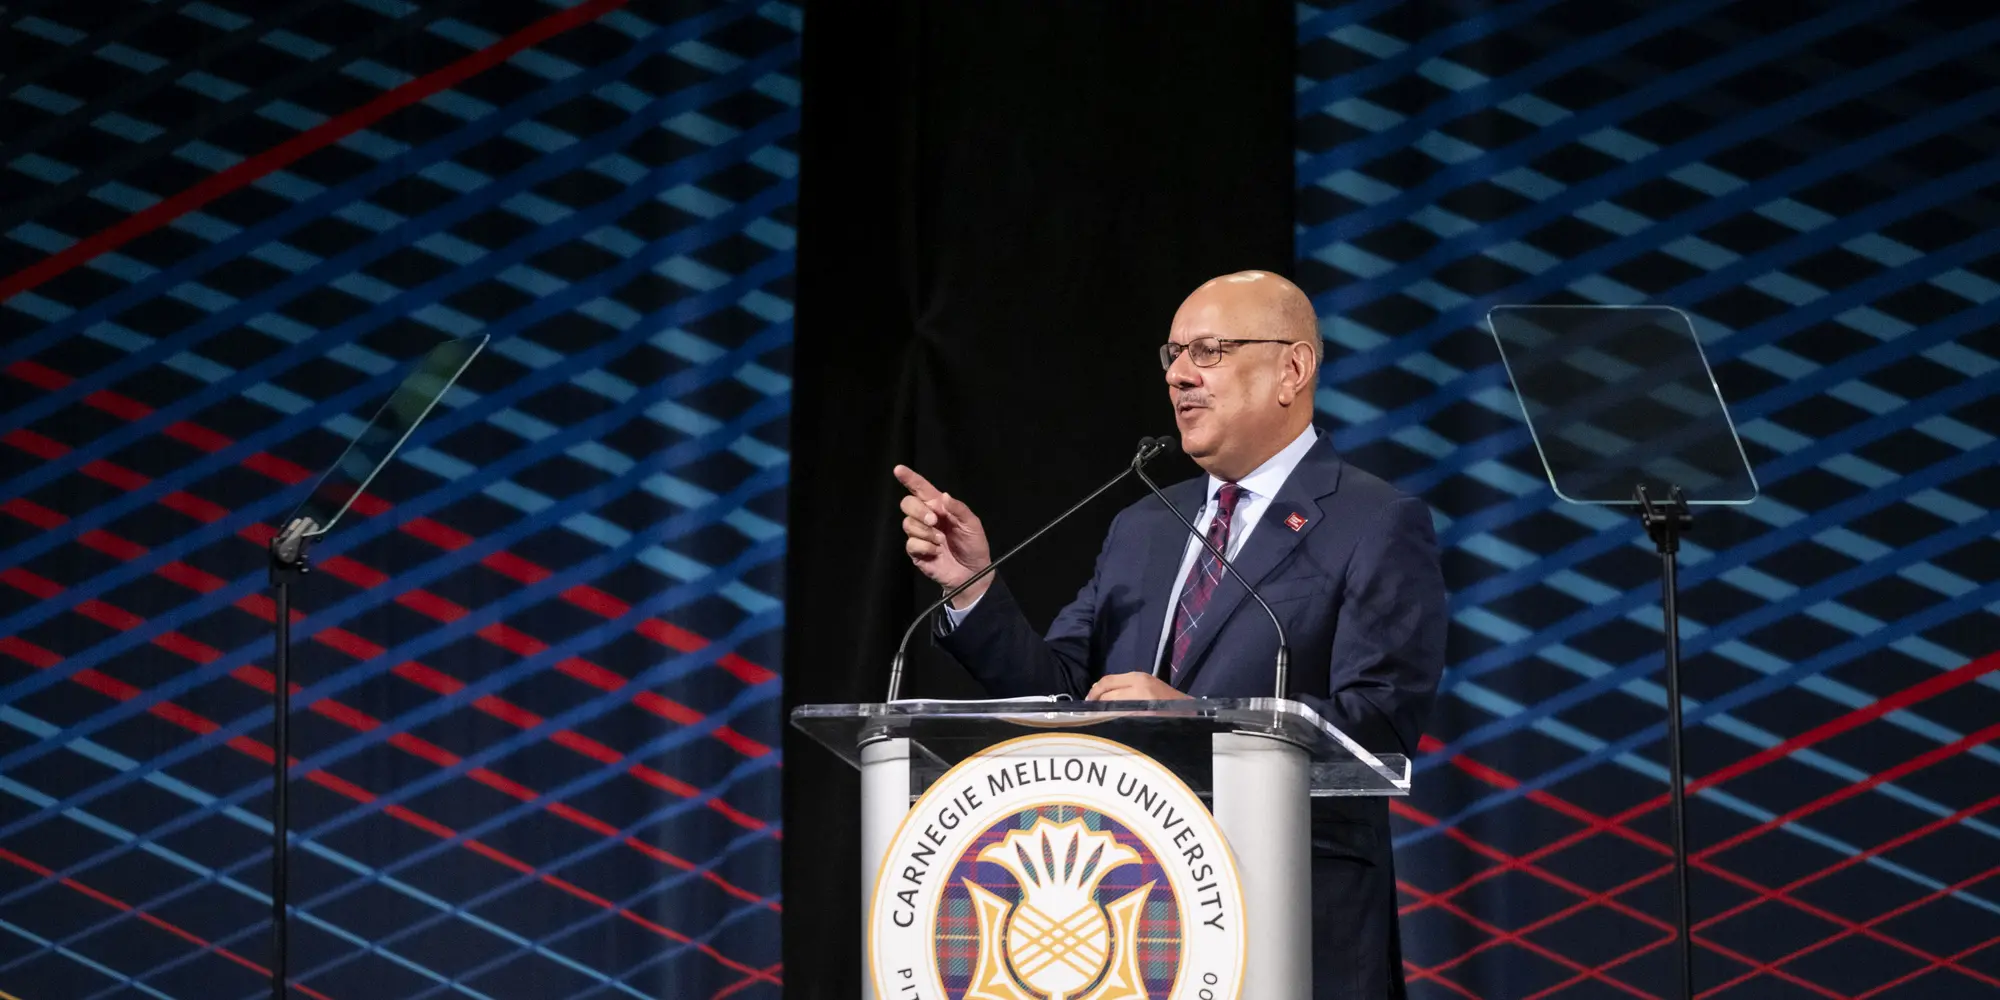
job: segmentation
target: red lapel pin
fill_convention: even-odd
[[[1296,532],[1302,529],[1308,520],[1298,512],[1292,512],[1286,518],[1284,523],[1292,530]]]

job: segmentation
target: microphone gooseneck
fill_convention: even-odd
[[[1287,697],[1289,662],[1289,646],[1283,626],[1273,610],[1250,582],[1242,576],[1225,554],[1214,546],[1194,524],[1171,503],[1160,488],[1138,465],[1136,458],[1132,470],[1149,489],[1186,528],[1192,537],[1202,544],[1237,581],[1268,615],[1278,636],[1278,648],[1275,661],[1275,698],[1282,699]],[[1172,444],[1171,439],[1164,438],[1141,440],[1142,451],[1149,444],[1157,444],[1163,450]]]
[[[896,701],[900,693],[908,645],[916,629],[933,614],[974,584],[995,572],[1001,565],[1089,503],[1136,471],[1144,478],[1141,466],[1156,457],[1168,447],[1168,438],[1141,438],[1132,460],[1126,468],[1088,494],[1036,531],[958,585],[948,590],[911,621],[902,635],[892,660],[886,702]]]

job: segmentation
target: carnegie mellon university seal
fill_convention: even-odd
[[[868,932],[870,971],[879,998],[900,1000],[1238,1000],[1246,939],[1240,884],[1224,835],[1200,800],[1170,770],[1122,745],[1100,738],[1064,733],[1023,737],[997,745],[947,771],[914,805],[891,843],[872,894]]]

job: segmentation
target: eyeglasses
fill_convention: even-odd
[[[1164,343],[1159,349],[1159,356],[1163,369],[1170,369],[1174,361],[1185,351],[1195,366],[1205,368],[1216,366],[1225,355],[1224,347],[1243,344],[1271,343],[1276,344],[1291,344],[1299,341],[1271,339],[1229,339],[1210,337],[1201,337],[1184,344],[1172,342]]]

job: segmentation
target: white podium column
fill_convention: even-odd
[[[861,765],[861,897],[863,910],[860,921],[863,948],[861,1000],[877,1000],[869,968],[868,943],[870,909],[881,863],[910,806],[909,742],[907,738],[885,738],[865,745],[860,749]]]
[[[1247,948],[1242,997],[1260,1000],[1308,1000],[1312,993],[1310,880],[1310,761],[1305,749],[1276,738],[1246,734],[1216,734],[1212,737],[1213,767],[1212,811],[1233,850],[1244,895]]]

